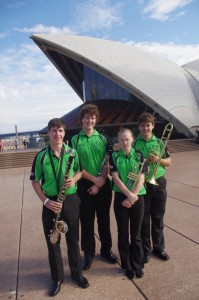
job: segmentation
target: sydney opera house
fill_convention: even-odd
[[[133,46],[123,43],[84,36],[68,35],[35,34],[30,36],[59,71],[83,102],[90,102],[98,105],[100,112],[100,119],[98,125],[102,130],[108,131],[113,131],[119,127],[124,126],[131,128],[136,128],[137,120],[138,116],[143,112],[150,112],[155,116],[157,125],[156,128],[164,128],[165,124],[169,122],[173,123],[174,127],[174,135],[185,137],[192,137],[199,125],[199,59],[181,66],[181,67],[172,62]],[[62,117],[67,125],[68,130],[72,132],[80,128],[78,121],[78,114],[80,106]]]

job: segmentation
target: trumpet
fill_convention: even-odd
[[[145,181],[148,183],[155,185],[159,185],[158,184],[155,179],[156,174],[161,160],[163,156],[167,145],[170,138],[171,134],[173,130],[173,125],[172,123],[168,123],[165,127],[161,138],[159,143],[155,151],[150,151],[148,155],[147,162],[149,165],[149,169],[150,167],[150,156],[154,156],[157,155],[158,151],[161,147],[161,145],[164,145],[159,156],[159,158],[155,165],[155,167],[153,171]]]
[[[137,163],[133,168],[132,172],[129,172],[127,176],[128,180],[129,179],[126,186],[127,186],[128,189],[131,185],[132,185],[131,190],[134,190],[135,187],[138,182],[139,182],[143,168],[146,161],[146,159],[144,159],[142,163],[140,162]],[[132,184],[133,183],[133,186]]]

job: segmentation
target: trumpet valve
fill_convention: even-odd
[[[137,176],[136,174],[129,172],[128,176],[126,177],[131,180],[136,180]]]

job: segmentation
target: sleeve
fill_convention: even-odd
[[[167,147],[165,149],[164,157],[166,158],[170,157],[170,154]]]
[[[162,144],[160,139],[159,142],[160,144],[161,142],[161,146],[160,146],[162,150],[163,148],[165,147],[165,149],[163,154],[162,157],[162,158],[166,158],[170,157],[170,154],[166,145],[166,148],[165,145],[165,144],[162,140]]]
[[[40,181],[42,177],[42,166],[40,162],[39,164],[39,158],[38,153],[34,159],[31,170],[30,176],[30,180],[33,181]]]
[[[116,165],[113,158],[113,152],[110,156],[110,174],[113,172],[118,172]]]
[[[82,166],[80,164],[79,157],[77,152],[75,149],[74,167],[74,172],[77,173],[81,171],[82,171]]]

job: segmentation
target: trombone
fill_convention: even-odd
[[[147,162],[149,165],[149,169],[150,167],[150,162],[149,160],[150,156],[157,155],[158,150],[160,149],[161,145],[164,145],[159,156],[159,158],[155,165],[155,167],[152,173],[145,181],[148,183],[155,185],[159,185],[158,184],[155,179],[156,174],[161,160],[163,156],[167,145],[170,138],[171,134],[173,130],[173,125],[172,123],[168,123],[165,127],[161,138],[156,150],[157,151],[150,151],[148,155]]]

